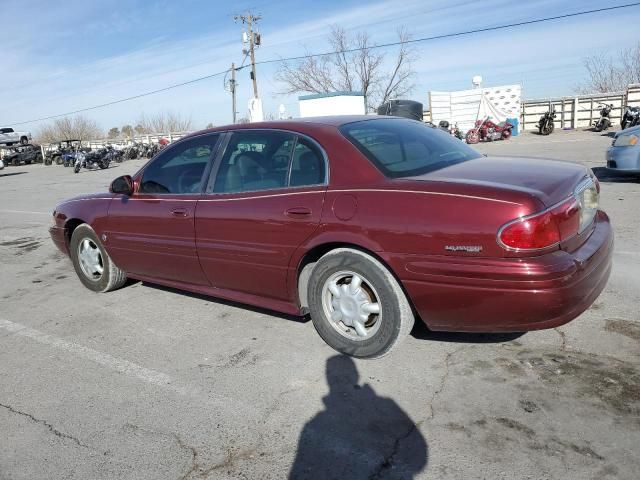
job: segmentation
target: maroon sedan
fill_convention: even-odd
[[[115,178],[109,192],[69,199],[56,207],[51,236],[56,245],[70,256],[81,282],[96,293],[116,289],[132,278],[297,315],[309,313],[320,336],[336,350],[359,357],[380,357],[388,352],[411,331],[416,315],[432,330],[497,332],[522,331],[555,327],[574,319],[592,304],[606,284],[611,268],[613,234],[607,215],[598,208],[599,185],[591,171],[577,164],[518,158],[486,157],[441,131],[415,121],[396,118],[363,116],[326,118],[228,126],[195,133],[165,148],[133,176]]]

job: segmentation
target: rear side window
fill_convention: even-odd
[[[317,147],[310,141],[302,137],[298,137],[292,160],[291,166],[289,186],[294,187],[317,185],[325,183],[326,177],[326,169],[324,157]]]
[[[286,187],[290,161],[295,142],[295,135],[286,132],[262,130],[248,131],[233,132],[223,156],[215,182],[214,191],[220,193],[230,193],[276,189]]]
[[[475,158],[480,158],[480,154],[459,140],[438,129],[430,127],[421,122],[401,119],[377,119],[345,124],[340,129],[341,133],[353,144],[386,176],[391,178],[410,177],[424,174]]]
[[[12,133],[15,131],[11,128],[1,128],[0,131],[0,133]]]

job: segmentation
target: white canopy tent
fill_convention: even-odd
[[[521,109],[521,101],[522,89],[521,85],[508,85],[504,86],[476,88],[476,89],[448,92],[429,92],[432,122],[436,124],[442,120],[446,120],[452,125],[457,123],[460,129],[464,132],[472,128],[478,119],[484,119],[488,117],[496,123],[504,121],[508,118],[519,118]]]

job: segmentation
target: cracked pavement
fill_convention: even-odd
[[[352,361],[336,355],[317,335],[310,322],[137,282],[110,294],[93,294],[81,286],[69,261],[57,252],[47,236],[50,212],[57,201],[80,193],[104,190],[115,176],[136,171],[141,161],[129,161],[103,171],[84,171],[77,175],[60,166],[7,167],[0,175],[0,406],[0,479],[280,479],[289,477],[315,479],[636,479],[640,466],[640,314],[640,181],[603,177],[601,203],[612,219],[617,238],[613,273],[605,292],[583,316],[557,329],[517,335],[484,335],[433,333],[418,325],[397,351],[379,361]],[[594,132],[557,132],[546,139],[530,134],[478,147],[484,152],[560,158],[599,168],[610,139]]]

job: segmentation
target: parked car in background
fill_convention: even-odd
[[[6,165],[12,165],[16,166],[24,163],[25,164],[38,163],[42,162],[42,154],[39,146],[31,145],[15,147],[5,147],[3,155],[3,160]]]
[[[606,155],[607,169],[625,174],[636,175],[640,175],[640,126],[635,127],[616,132],[611,147],[607,150]]]
[[[555,327],[576,318],[593,303],[605,286],[611,270],[613,236],[608,217],[599,207],[599,184],[590,170],[577,164],[524,158],[486,157],[446,133],[417,121],[392,117],[348,116],[226,126],[191,134],[162,150],[135,175],[114,179],[109,191],[70,199],[55,207],[50,235],[57,247],[71,258],[80,281],[92,291],[105,292],[123,286],[128,277],[297,315],[309,312],[316,330],[330,346],[346,354],[365,358],[382,357],[410,333],[416,315],[432,330],[496,332],[516,332]]]
[[[17,132],[12,128],[5,127],[0,129],[0,144],[11,145],[18,143],[25,145],[29,144],[32,140],[32,136],[30,132]]]

